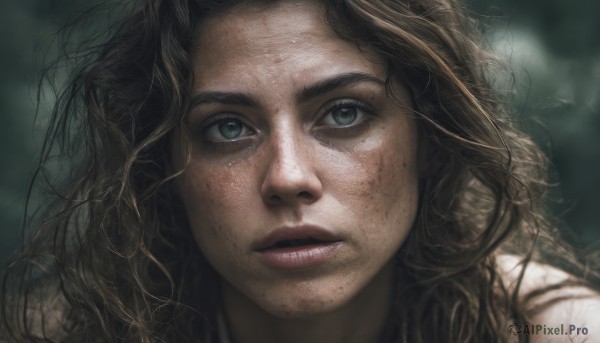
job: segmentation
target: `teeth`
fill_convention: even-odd
[[[280,241],[275,244],[277,248],[294,247],[299,246],[314,244],[319,242],[321,241],[312,238],[309,238],[305,239],[290,240]]]

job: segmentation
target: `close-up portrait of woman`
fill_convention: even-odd
[[[59,57],[54,66],[67,62],[72,67],[52,101],[39,163],[29,190],[21,248],[3,265],[0,294],[0,342],[333,342],[579,342],[600,340],[600,254],[595,249],[575,249],[563,239],[546,203],[553,182],[548,157],[513,115],[505,95],[494,87],[503,74],[498,57],[488,49],[477,22],[458,0],[333,0],[329,1],[209,0],[140,0],[123,2],[103,36]]]

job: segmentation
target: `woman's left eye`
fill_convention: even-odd
[[[366,115],[365,111],[358,104],[352,103],[341,103],[333,106],[328,112],[323,119],[323,123],[327,126],[334,127],[343,127],[352,126],[362,121]]]

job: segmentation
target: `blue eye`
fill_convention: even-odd
[[[358,105],[354,104],[342,104],[334,105],[326,115],[322,121],[328,126],[350,126],[356,123],[361,121],[366,114]]]
[[[207,128],[205,132],[205,136],[208,141],[217,142],[223,142],[235,140],[241,137],[246,136],[250,133],[249,128],[241,121],[237,119],[231,118],[227,118],[218,121]]]

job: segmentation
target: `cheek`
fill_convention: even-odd
[[[359,223],[356,227],[360,232],[361,238],[371,246],[390,246],[390,249],[396,249],[411,228],[417,211],[418,197],[418,181],[417,144],[416,135],[408,134],[401,137],[386,134],[377,147],[361,153],[353,153],[346,164],[346,181],[338,184],[338,199],[346,208],[346,213],[352,213],[353,220]],[[344,166],[342,162],[337,166]]]
[[[235,212],[244,211],[243,192],[243,179],[231,169],[221,168],[218,173],[211,171],[207,168],[203,168],[197,163],[191,162],[179,182],[180,191],[192,231],[201,250],[206,254],[214,246],[216,250],[225,249],[231,251],[237,249],[239,235],[231,229],[238,227],[229,222],[237,216]]]

